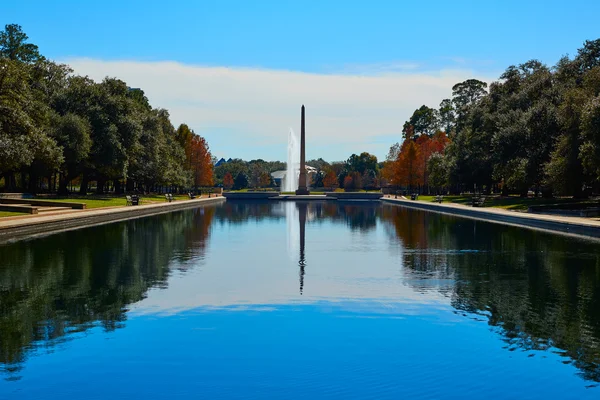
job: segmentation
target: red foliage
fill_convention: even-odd
[[[234,184],[234,180],[231,174],[231,173],[228,172],[224,175],[223,180],[223,185],[226,189],[230,189],[232,188]]]
[[[323,179],[323,183],[324,187],[331,188],[338,186],[338,179],[334,171],[332,170],[328,170],[325,175]]]
[[[190,140],[186,142],[186,148],[185,150],[189,168],[192,172],[193,176],[193,186],[213,186],[213,173],[212,156],[206,141],[203,137],[194,134]]]
[[[421,135],[414,140],[410,139],[406,139],[402,144],[400,152],[396,161],[386,164],[382,172],[382,176],[387,179],[394,185],[402,185],[410,187],[428,185],[427,166],[427,162],[433,153],[442,153],[450,141],[444,132],[439,131],[431,138],[426,135]]]

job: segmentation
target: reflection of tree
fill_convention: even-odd
[[[0,247],[0,363],[6,371],[15,372],[20,369],[28,351],[42,345],[47,346],[66,339],[68,334],[86,330],[98,323],[107,330],[119,329],[125,320],[127,306],[142,299],[149,288],[156,285],[165,285],[171,260],[183,265],[188,261],[203,256],[215,208],[209,207],[167,214],[58,234],[37,240],[21,242]]]
[[[520,348],[526,350],[557,348],[562,350],[562,354],[569,357],[585,379],[600,381],[600,269],[600,252],[597,244],[557,235],[396,207],[383,207],[382,218],[390,223],[394,236],[403,241],[405,271],[422,279],[407,279],[410,284],[434,277],[452,277],[453,283],[449,294],[453,307],[462,312],[474,313],[487,317],[489,324],[500,331],[510,349]]]
[[[307,212],[307,216],[314,216],[314,223],[333,222],[345,223],[352,229],[367,231],[376,227],[377,216],[380,211],[379,203],[370,203],[327,201],[308,201],[301,203],[306,205]],[[268,219],[281,219],[286,218],[282,202],[264,201],[256,201],[252,202],[246,201],[229,201],[217,208],[216,215],[217,220],[223,223],[246,223],[250,221],[258,221]],[[307,218],[307,220],[312,222],[313,218]]]
[[[216,209],[216,218],[220,223],[239,224],[246,223],[250,221],[258,221],[266,219],[282,219],[286,217],[282,210],[280,213],[274,212],[281,204],[271,201],[250,201],[246,200],[242,201],[231,201],[229,200]]]
[[[317,217],[317,222],[322,222],[325,220],[344,223],[352,229],[355,230],[367,231],[376,228],[377,218],[380,208],[377,203],[365,202],[353,202],[329,201],[321,203],[309,203],[309,210],[313,210]]]

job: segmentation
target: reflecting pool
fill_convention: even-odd
[[[193,398],[216,399],[366,399],[448,399],[481,398],[512,399],[600,399],[600,242],[374,203],[310,202],[229,202],[217,205],[72,231],[0,246],[0,399],[154,399]]]

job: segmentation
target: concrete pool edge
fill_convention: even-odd
[[[0,243],[7,243],[32,237],[82,228],[149,216],[208,205],[217,204],[225,201],[225,197],[215,197],[178,201],[126,207],[89,209],[65,214],[41,216],[19,219],[13,219],[5,221],[0,220]]]
[[[381,198],[382,203],[393,204],[409,208],[480,220],[495,223],[550,232],[570,235],[587,238],[600,239],[600,221],[590,220],[577,217],[564,217],[560,216],[522,213],[502,209],[480,208],[475,208],[452,203],[442,203],[442,204],[391,198]]]

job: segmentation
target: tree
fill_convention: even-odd
[[[14,61],[19,61],[25,63],[33,63],[41,59],[42,57],[39,53],[38,46],[30,43],[27,43],[28,37],[22,30],[22,26],[15,24],[7,24],[4,31],[0,32],[0,58],[5,58]]]
[[[238,190],[243,189],[248,187],[248,179],[245,173],[241,172],[236,176],[234,184],[234,189]]]
[[[461,113],[468,107],[472,105],[485,96],[486,94],[487,83],[474,79],[470,79],[457,84],[452,87],[453,96],[452,101],[456,110]]]
[[[395,181],[399,184],[407,186],[410,189],[412,189],[421,182],[421,169],[419,163],[420,152],[417,144],[413,140],[408,140],[403,143],[402,149],[398,157],[395,170]]]
[[[231,173],[227,172],[224,176],[223,181],[223,186],[228,190],[232,188],[234,184],[234,181],[232,176]]]
[[[325,173],[323,180],[323,183],[324,187],[330,188],[332,190],[336,187],[338,186],[338,179],[336,174],[335,174],[334,170],[330,169],[327,169]]]
[[[386,157],[386,161],[392,161],[392,162],[396,160],[400,151],[401,147],[400,143],[396,142],[390,148]]]
[[[444,99],[440,104],[438,113],[440,126],[448,136],[452,135],[454,132],[456,118],[454,106],[451,99]]]
[[[330,164],[321,158],[313,160],[306,161],[306,165],[316,168],[318,170],[322,170],[329,166]]]
[[[351,176],[346,176],[344,179],[343,184],[345,192],[346,191],[352,191],[354,188],[353,180]]]
[[[377,171],[378,169],[377,157],[366,152],[363,152],[359,155],[353,154],[347,159],[345,167],[348,172],[358,172],[361,176],[367,170],[372,170]]]
[[[426,135],[431,136],[439,129],[439,117],[437,111],[424,105],[422,105],[419,109],[415,110],[409,120],[403,125],[403,134],[404,138],[416,139],[420,135]]]
[[[431,186],[435,188],[438,194],[448,182],[448,172],[445,158],[443,154],[439,153],[433,153],[429,158],[427,162],[427,168],[429,176],[429,182]]]
[[[232,176],[237,177],[239,173],[243,173],[247,175],[249,171],[248,163],[240,159],[233,159],[214,168],[215,177],[217,181],[222,181],[226,173],[230,173]]]
[[[57,179],[59,192],[65,193],[70,180],[80,177],[80,193],[87,194],[89,181],[96,181],[98,192],[104,192],[110,180],[115,193],[120,193],[122,182],[126,180],[127,190],[133,190],[136,185],[151,188],[164,185],[187,185],[194,179],[202,184],[212,184],[212,158],[207,144],[184,125],[176,132],[171,123],[167,110],[152,108],[142,89],[129,88],[125,82],[114,78],[107,78],[98,83],[86,77],[74,75],[70,67],[50,61],[40,55],[37,46],[27,43],[27,37],[19,25],[8,25],[0,34],[0,175],[4,176],[7,189],[15,189],[18,175],[22,189],[34,193],[42,187],[54,190]]]
[[[61,175],[58,189],[59,193],[66,193],[68,183],[73,179],[81,174],[83,170],[84,163],[90,152],[92,143],[91,138],[91,128],[89,122],[84,118],[72,113],[68,113],[61,117],[58,117],[54,134],[58,144],[62,147],[63,151],[64,161],[60,169]]]
[[[201,186],[213,186],[213,171],[212,156],[209,150],[207,142],[203,137],[194,134],[191,144],[191,167],[193,174],[193,182],[196,187]]]
[[[259,186],[262,187],[267,187],[270,185],[271,181],[271,176],[268,172],[264,171],[262,172],[261,172],[259,180]]]

